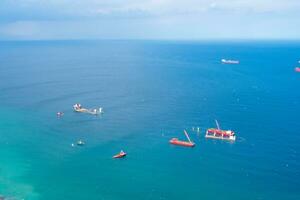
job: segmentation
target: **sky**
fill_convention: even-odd
[[[90,39],[150,39],[191,40],[232,39],[300,39],[300,0],[0,0],[0,40],[25,40]]]

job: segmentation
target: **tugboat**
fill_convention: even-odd
[[[194,147],[195,145],[196,144],[192,142],[189,137],[188,132],[187,134],[186,130],[184,130],[184,133],[188,140],[189,141],[182,141],[177,138],[173,138],[169,141],[170,143],[170,144],[182,146],[189,147]]]
[[[221,62],[224,64],[239,64],[239,61],[237,60],[231,60],[221,59]]]
[[[122,150],[121,149],[120,153],[116,154],[118,155],[113,156],[113,158],[122,158],[126,156],[127,154]]]
[[[103,113],[103,108],[101,107],[98,109],[87,109],[82,107],[81,104],[78,103],[74,105],[73,104],[73,108],[75,112],[87,113],[90,114],[97,115]]]
[[[236,140],[236,137],[234,132],[230,130],[221,130],[217,121],[216,119],[216,122],[217,128],[209,128],[206,132],[205,138],[218,139],[234,141]]]

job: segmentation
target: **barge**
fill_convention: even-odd
[[[227,140],[234,141],[236,140],[236,136],[234,132],[230,130],[221,130],[217,121],[216,119],[216,122],[217,128],[211,128],[207,129],[205,137],[207,138],[216,139]]]

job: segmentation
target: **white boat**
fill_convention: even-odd
[[[237,60],[231,60],[221,59],[221,62],[224,64],[239,64],[239,61]]]
[[[86,145],[85,144],[85,142],[81,140],[79,140],[78,142],[77,140],[77,145],[80,146]]]
[[[82,107],[81,104],[78,103],[74,105],[73,104],[73,108],[75,112],[87,113],[90,114],[97,115],[103,113],[103,108],[101,107],[98,109],[87,109]]]

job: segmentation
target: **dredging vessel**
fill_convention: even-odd
[[[214,139],[218,139],[234,141],[236,140],[236,137],[234,132],[230,130],[221,130],[217,121],[216,119],[216,122],[217,128],[211,128],[207,129],[205,137],[208,138]]]
[[[189,147],[194,147],[195,145],[195,143],[191,141],[188,134],[186,130],[184,130],[184,133],[188,140],[189,141],[182,141],[177,138],[173,138],[169,141],[170,143],[170,144],[182,146]]]

